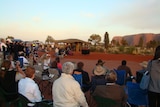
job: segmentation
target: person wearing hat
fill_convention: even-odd
[[[99,59],[96,64],[96,65],[100,65],[103,66],[105,62],[100,59]]]
[[[100,65],[96,65],[96,66],[93,71],[94,75],[94,76],[91,77],[91,90],[90,88],[91,93],[93,93],[97,85],[105,85],[106,83],[105,77],[106,73],[106,69],[102,66]]]
[[[140,83],[141,80],[143,75],[147,68],[148,62],[149,61],[144,61],[138,64],[142,67],[142,69],[137,71],[136,74],[136,82],[139,83]]]
[[[115,83],[117,79],[117,75],[115,71],[114,70],[110,70],[110,72],[109,70],[105,77],[105,79],[107,82],[106,84],[102,85],[98,85],[95,89],[95,90],[92,95],[93,96],[97,96],[105,98],[108,98],[113,100],[116,101],[116,105],[113,107],[121,107],[123,104],[124,106],[122,107],[125,107],[126,102],[127,98],[127,95],[125,93],[124,87],[119,85]]]
[[[96,66],[100,65],[100,66],[104,67],[106,72],[110,70],[105,66],[104,65],[105,62],[101,59],[98,59],[97,64],[96,62]],[[93,72],[93,75],[95,75],[94,72],[94,68],[92,72]]]

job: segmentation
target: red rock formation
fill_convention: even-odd
[[[143,40],[143,45],[146,45],[148,42],[153,40],[160,41],[160,34],[146,33],[140,33],[142,34],[137,34],[122,36],[117,36],[113,37],[112,41],[113,40],[118,41],[120,43],[122,39],[126,40],[127,41],[129,45],[134,46],[139,44],[139,41],[142,36]]]

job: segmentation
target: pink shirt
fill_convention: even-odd
[[[61,63],[57,63],[57,67],[61,70],[62,70],[62,64]]]

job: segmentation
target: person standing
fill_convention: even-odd
[[[61,71],[62,69],[62,65],[60,61],[60,57],[56,57],[55,60],[57,62],[57,66]]]
[[[5,59],[7,50],[7,46],[4,39],[1,39],[0,47],[1,51],[3,54],[3,59]]]
[[[16,64],[16,69],[15,71],[12,65],[10,60],[4,60],[1,65],[0,72],[0,87],[5,91],[8,93],[15,93],[14,95],[10,95],[6,96],[6,99],[9,101],[13,100],[17,98],[18,98],[18,80],[20,80],[20,79],[25,77],[25,74],[22,70],[19,65],[19,63]],[[19,78],[20,77],[22,78]]]
[[[65,62],[62,67],[62,72],[61,77],[56,80],[53,84],[52,88],[52,92],[54,103],[54,107],[88,107],[88,105],[86,101],[86,99],[83,92],[82,91],[78,82],[74,79],[72,75],[73,73],[74,68],[74,64],[71,62]]]
[[[150,79],[148,91],[149,107],[160,107],[160,45],[158,46],[157,47],[155,51],[153,59],[150,61],[147,67],[148,71],[149,69]]]

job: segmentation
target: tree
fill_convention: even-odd
[[[140,37],[139,41],[138,46],[143,47],[143,41],[144,43],[143,37]]]
[[[157,41],[155,40],[151,40],[153,41],[149,41],[147,44],[147,48],[155,48],[157,45]]]
[[[56,40],[52,38],[54,37],[48,35],[47,40],[46,38],[45,43],[49,43],[47,44],[52,43]]]
[[[11,39],[11,40],[15,38],[12,36],[7,36],[6,40],[7,39]]]
[[[100,35],[96,34],[92,34],[88,40],[88,41],[92,43],[96,46],[96,44],[98,44],[101,40],[101,39]]]
[[[107,50],[109,43],[109,35],[107,31],[104,36],[104,46]]]

